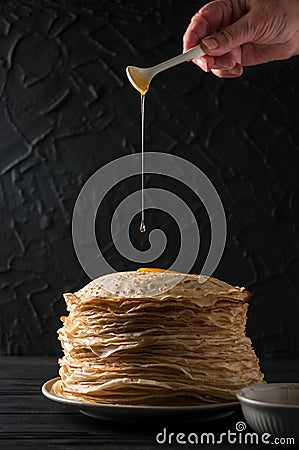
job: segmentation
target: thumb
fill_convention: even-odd
[[[220,56],[227,53],[236,48],[246,43],[251,41],[252,30],[250,30],[248,18],[248,13],[234,23],[230,25],[222,30],[207,37],[201,41],[201,45],[206,54],[214,56]]]

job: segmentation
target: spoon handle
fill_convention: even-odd
[[[199,57],[205,55],[205,54],[199,44],[191,49],[184,53],[172,58],[153,67],[155,74],[182,63],[188,60],[191,60]]]

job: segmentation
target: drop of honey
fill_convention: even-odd
[[[146,227],[144,222],[142,219],[140,226],[140,232],[143,233],[146,231]]]

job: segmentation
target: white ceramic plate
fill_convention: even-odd
[[[134,420],[142,421],[166,419],[170,420],[191,421],[189,420],[200,421],[212,420],[225,417],[234,412],[239,405],[238,401],[234,402],[214,404],[194,406],[180,406],[176,407],[172,406],[142,406],[120,405],[110,405],[95,403],[74,401],[57,396],[51,392],[51,388],[56,382],[60,381],[60,377],[56,377],[46,382],[42,387],[42,393],[49,399],[69,406],[77,410],[86,415],[103,420],[128,422]]]

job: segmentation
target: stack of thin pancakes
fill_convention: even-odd
[[[245,336],[247,301],[250,295],[244,288],[233,287],[227,283],[200,275],[184,275],[173,272],[156,272],[144,270],[135,272],[114,273],[98,278],[76,293],[64,295],[69,313],[68,317],[62,317],[63,326],[58,332],[65,356],[59,360],[61,381],[54,388],[54,393],[70,399],[108,404],[145,405],[193,405],[231,401],[235,400],[235,392],[245,386],[263,382],[263,376],[249,338]]]

